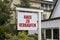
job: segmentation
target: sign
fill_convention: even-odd
[[[35,13],[21,12],[18,12],[17,15],[17,30],[37,30],[37,14]]]
[[[43,10],[34,9],[28,8],[24,8],[16,7],[17,12],[16,10],[17,13],[18,11],[17,16],[17,29],[20,30],[28,30],[28,34],[30,32],[31,33],[32,32],[33,34],[33,31],[30,30],[36,30],[38,31],[38,40],[41,40],[41,12],[43,12]],[[26,13],[28,11],[29,12],[37,12],[35,13]],[[26,12],[18,12],[20,11],[26,11]],[[38,20],[38,26],[37,25],[37,20]],[[38,30],[37,30],[37,26],[38,28]],[[37,15],[38,13],[38,17]],[[38,18],[38,19],[37,19],[37,18]]]

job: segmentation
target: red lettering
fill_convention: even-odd
[[[19,23],[19,26],[22,27],[36,27],[36,24],[34,23],[30,23],[30,19],[32,19],[31,15],[24,15],[24,19],[26,19],[26,23]]]
[[[31,15],[24,15],[24,18],[27,19],[32,19]]]
[[[22,27],[36,27],[36,24],[33,23],[29,24],[24,23],[20,23],[19,26]]]
[[[26,20],[26,23],[30,23],[30,20]]]

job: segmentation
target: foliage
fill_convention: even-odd
[[[7,26],[4,25],[0,26],[0,39],[4,39],[6,34],[8,38],[12,37],[8,35],[10,34],[15,35],[16,30],[17,31],[14,27],[16,26],[6,25]]]
[[[4,26],[4,29],[6,33],[11,33],[13,31],[11,27],[13,26]]]
[[[38,40],[38,36],[37,38],[38,35],[37,34],[31,35],[27,35],[25,31],[20,32],[18,34],[18,38],[21,40]]]
[[[4,40],[5,39],[5,35],[4,31],[0,26],[0,40]]]
[[[14,35],[6,33],[5,35],[5,39],[8,40],[19,40],[17,36],[18,35]]]
[[[27,33],[25,31],[18,32],[17,36],[16,34],[13,34],[13,30],[11,28],[9,29],[9,27],[11,27],[11,26],[0,26],[0,38],[1,40],[6,39],[6,40],[37,40],[37,35],[35,34],[35,35],[27,35]],[[3,34],[1,34],[2,32]],[[8,27],[6,28],[6,27]],[[13,27],[13,26],[12,27]]]
[[[16,26],[12,25],[2,25],[4,26],[0,26],[4,31],[6,33],[16,34],[17,30],[16,31]]]
[[[26,32],[23,31],[18,33],[18,38],[20,38],[22,40],[27,40],[28,36],[27,34],[26,36]]]
[[[3,25],[6,24],[8,22],[9,22],[11,12],[10,11],[10,5],[8,1],[9,0],[3,0],[5,1],[0,0],[0,40],[5,40],[3,39],[12,40],[33,40],[37,39],[37,36],[35,35],[28,36],[26,32],[26,31],[17,32],[16,27],[15,25]],[[29,8],[30,7],[29,0],[21,0],[21,7]],[[17,33],[17,34],[16,35],[16,33]],[[31,38],[31,36],[32,36],[32,37]]]
[[[35,39],[33,40],[38,40],[38,35],[36,33],[33,35],[29,35],[29,37]]]
[[[8,23],[8,19],[10,18],[10,6],[8,2],[7,1],[9,0],[3,0],[5,1],[0,0],[0,25],[4,25],[7,21]]]
[[[34,37],[28,37],[28,40],[35,40]]]
[[[30,8],[30,2],[29,4],[30,0],[20,0],[21,4],[20,8],[21,7]]]
[[[12,34],[5,33],[5,39],[9,39],[12,38]]]
[[[5,36],[7,40],[36,40],[36,38],[32,37],[27,36],[29,35],[23,34],[26,32],[19,32],[18,35],[6,34]],[[22,35],[21,36],[21,34],[22,34]]]

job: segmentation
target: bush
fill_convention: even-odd
[[[35,33],[34,35],[29,35],[30,38],[35,38],[34,39],[34,40],[38,40],[38,34]],[[33,39],[31,39],[31,40],[32,40]]]
[[[17,31],[12,24],[12,27],[11,25],[3,26],[5,25],[1,26],[0,27],[0,40],[6,40],[4,39],[9,40],[38,40],[38,35],[36,34],[32,35],[28,35],[26,31],[16,32]],[[16,33],[18,34],[15,34]]]
[[[4,40],[5,38],[5,33],[3,29],[3,28],[0,27],[0,40]]]
[[[22,31],[23,32],[19,32],[17,36],[19,37],[17,38],[20,38],[22,40],[27,40],[28,36],[27,34],[26,36],[26,32]]]

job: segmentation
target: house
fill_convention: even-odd
[[[41,21],[42,22],[41,25],[42,23],[41,28],[42,28],[41,33],[43,35],[43,39],[46,40],[60,40],[60,0],[56,0],[58,1],[56,2],[51,14],[49,18],[50,19],[46,19]],[[34,31],[29,31],[29,34],[33,33],[31,34],[35,33],[38,33],[38,30]]]
[[[55,2],[56,1],[50,1],[44,0],[46,1],[42,0],[30,0],[30,4],[31,8],[43,10],[45,11],[41,13],[42,15],[42,20],[47,19],[48,19],[54,6]],[[11,0],[11,10],[12,8],[11,12],[12,10],[11,18],[12,16],[10,24],[16,24],[16,16],[15,7],[17,7],[18,6],[18,8],[20,4],[20,0]],[[17,6],[16,6],[16,5],[17,5]]]
[[[56,3],[56,4],[51,14],[49,19],[43,20],[42,21],[42,28],[44,31],[43,30],[44,38],[46,40],[60,40],[60,0],[58,0]]]

